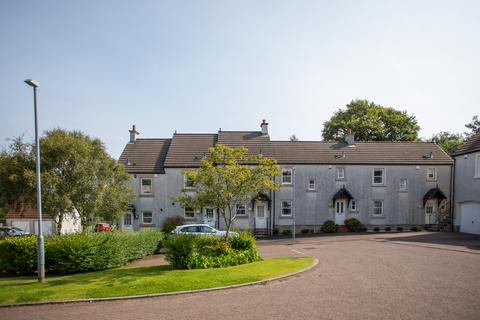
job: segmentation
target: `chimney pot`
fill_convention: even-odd
[[[132,125],[132,129],[130,131],[129,129],[130,137],[130,143],[134,143],[136,140],[136,135],[140,134],[139,133],[136,129],[136,126],[134,125]]]
[[[352,134],[352,129],[348,128],[347,130],[347,134],[345,138],[345,140],[347,144],[352,146],[355,145],[355,138],[353,132]]]
[[[262,135],[268,135],[268,124],[265,119],[263,119],[261,125],[260,124],[261,130]]]

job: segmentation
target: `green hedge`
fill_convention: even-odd
[[[123,265],[130,261],[144,257],[152,254],[160,249],[163,235],[157,228],[138,232],[124,232],[120,231],[89,234],[82,234],[60,235],[45,237],[46,271],[61,274],[107,269]],[[37,268],[37,261],[36,236],[11,237],[0,241],[0,273],[15,274],[34,274]]]
[[[346,219],[345,222],[344,222],[347,228],[350,232],[359,232],[363,231],[364,226],[363,225],[358,219],[354,218],[349,218],[351,219]]]
[[[321,227],[321,231],[325,233],[335,233],[338,231],[339,227],[335,222],[331,220],[326,220]]]
[[[171,237],[164,243],[168,251],[166,255],[173,268],[178,269],[199,269],[224,267],[248,263],[260,260],[257,249],[255,239],[249,232],[241,232],[239,236],[228,238],[229,239],[214,237],[205,237],[183,234]]]

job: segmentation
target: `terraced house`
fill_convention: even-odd
[[[127,213],[122,221],[123,227],[136,229],[152,226],[161,227],[164,219],[171,216],[181,216],[193,223],[205,223],[222,228],[222,223],[215,208],[204,208],[198,211],[182,207],[171,198],[192,189],[182,173],[185,168],[197,168],[210,147],[218,143],[234,147],[244,146],[253,154],[260,154],[275,158],[281,167],[281,174],[274,178],[282,185],[278,190],[255,196],[247,203],[238,205],[236,227],[251,229],[257,233],[270,234],[275,230],[292,229],[295,220],[296,230],[309,229],[318,232],[325,220],[333,220],[341,226],[346,218],[355,217],[368,226],[417,226],[448,229],[451,225],[450,204],[453,160],[436,144],[421,142],[356,142],[353,134],[347,135],[345,143],[317,141],[272,141],[268,133],[268,124],[263,120],[260,131],[221,131],[211,134],[185,134],[175,133],[171,139],[136,139],[135,126],[130,132],[130,140],[119,159],[132,176],[137,196],[132,206],[132,212]]]

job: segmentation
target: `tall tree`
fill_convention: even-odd
[[[40,139],[41,149],[42,207],[57,223],[57,230],[61,230],[61,224],[65,215],[72,214],[74,209],[78,210],[84,227],[97,219],[102,218],[113,221],[126,211],[133,197],[133,192],[129,183],[129,175],[124,171],[124,167],[108,155],[101,141],[90,137],[78,131],[71,132],[60,129],[56,129],[46,132],[45,136]],[[12,208],[16,210],[21,210],[27,207],[36,207],[34,151],[31,143],[26,143],[20,138],[13,141],[9,149],[3,152],[0,157],[0,207]]]
[[[218,143],[215,147],[210,148],[209,155],[202,160],[200,168],[198,169],[185,170],[184,173],[193,184],[194,194],[184,194],[175,198],[182,206],[198,209],[206,207],[216,208],[224,220],[227,231],[227,238],[233,222],[236,218],[236,205],[245,203],[255,196],[268,190],[274,190],[278,188],[278,184],[271,179],[279,174],[280,169],[275,159],[258,155],[247,155],[247,148],[232,148]]]
[[[345,110],[339,109],[329,120],[324,123],[324,127],[322,133],[324,140],[344,141],[348,129],[352,129],[355,135],[355,139],[359,141],[414,141],[418,139],[418,133],[420,128],[414,115],[408,115],[406,111],[401,111],[388,107],[381,106],[367,100],[354,100],[347,104]]]
[[[462,146],[464,142],[464,138],[462,134],[446,132],[440,132],[432,137],[429,141],[438,144],[447,154],[451,155]]]
[[[477,133],[480,132],[480,119],[478,115],[477,115],[473,117],[471,122],[465,125],[466,128],[470,130],[467,132],[465,132],[465,136],[467,140],[468,139]]]

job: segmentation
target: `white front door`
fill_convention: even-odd
[[[438,218],[437,220],[438,214],[438,200],[436,199],[431,199],[433,200],[428,200],[425,205],[425,224],[437,224]]]
[[[133,217],[132,213],[125,213],[123,219],[123,224],[122,226],[124,230],[133,230]]]
[[[337,199],[335,203],[335,223],[339,225],[344,225],[345,217],[345,213],[347,205],[347,200],[345,199]]]
[[[267,212],[267,207],[265,203],[257,203],[255,207],[255,227],[258,229],[266,229],[267,227],[267,217],[266,210]]]
[[[206,224],[211,225],[209,226],[215,227],[216,217],[216,209],[210,208],[204,208],[203,211],[203,223]]]

